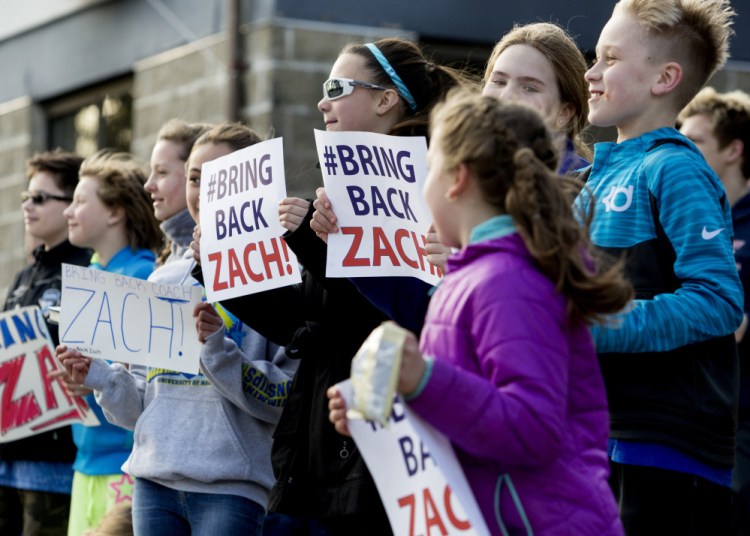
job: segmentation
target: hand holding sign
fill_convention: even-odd
[[[85,355],[116,361],[194,373],[198,372],[200,346],[191,320],[194,305],[201,301],[201,289],[195,286],[168,285],[129,277],[114,273],[62,264],[62,301],[60,329],[60,343]]]
[[[340,433],[351,433],[375,482],[395,536],[409,536],[434,534],[472,536],[488,536],[489,532],[449,440],[411,411],[400,398],[396,398],[388,424],[384,427],[372,422],[359,419],[341,419],[352,399],[351,381],[346,380],[328,390],[330,415]]]
[[[194,310],[195,323],[200,343],[205,343],[207,337],[224,328],[224,324],[220,316],[211,304],[207,302],[197,304]]]
[[[336,216],[329,201],[324,187],[319,187],[316,190],[317,199],[312,203],[316,210],[313,214],[311,222],[311,227],[318,237],[326,243],[328,242],[328,234],[339,232]]]
[[[84,385],[90,366],[91,358],[86,356],[75,350],[72,350],[63,345],[59,345],[56,349],[56,355],[58,359],[63,365],[72,383],[80,385]]]
[[[194,228],[193,235],[193,239],[191,242],[189,247],[191,248],[194,261],[199,265],[201,261],[200,254],[200,245],[201,233],[200,224],[197,224]]]
[[[84,397],[93,392],[93,390],[81,386],[82,382],[76,382],[66,370],[57,370],[49,374],[50,378],[60,381],[69,395],[73,396]]]
[[[290,198],[285,198],[280,201],[278,211],[280,224],[288,231],[293,232],[297,230],[308,212],[310,203],[306,200],[294,197]]]
[[[426,240],[425,249],[427,253],[427,259],[429,263],[443,271],[448,257],[452,252],[451,248],[441,243],[433,223],[431,224],[426,235]]]

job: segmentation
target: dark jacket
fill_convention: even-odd
[[[750,315],[750,194],[746,194],[732,206],[732,213],[734,229],[734,250],[737,267],[744,292],[744,311],[746,315]],[[750,336],[747,332],[738,346],[740,359],[740,366],[741,384],[739,410],[740,419],[744,421],[750,420]]]
[[[352,439],[338,434],[328,419],[327,388],[350,376],[351,360],[365,339],[386,317],[367,301],[347,279],[328,279],[322,276],[325,269],[326,245],[314,235],[309,226],[313,206],[296,232],[286,234],[284,238],[303,266],[302,283],[295,285],[223,301],[222,305],[255,330],[276,344],[286,345],[287,356],[301,359],[287,401],[274,435],[272,459],[277,482],[272,492],[268,510],[287,514],[323,518],[359,515],[387,525],[386,515],[371,477]]]
[[[76,247],[66,241],[46,252],[42,245],[34,251],[34,263],[26,267],[18,273],[8,293],[3,310],[7,311],[18,307],[38,305],[45,313],[50,306],[59,306],[61,294],[61,264],[65,263],[81,266],[88,266],[92,255],[90,251]],[[0,458],[6,461],[15,460],[24,460],[73,463],[76,451],[72,439],[70,425],[47,432],[0,445]],[[54,345],[58,344],[58,325],[47,323]]]

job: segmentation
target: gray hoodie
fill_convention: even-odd
[[[110,422],[134,431],[134,448],[122,469],[136,478],[144,478],[179,491],[238,495],[252,500],[265,507],[270,489],[274,482],[270,454],[273,432],[285,402],[297,362],[287,358],[284,349],[272,344],[236,319],[228,321],[231,327],[210,336],[201,350],[201,372],[197,375],[133,365],[129,371],[120,364],[109,364],[96,358],[92,362],[84,385],[95,390],[96,399]],[[164,265],[151,274],[150,281],[188,285],[199,284],[189,274],[193,265],[188,252],[185,258]]]

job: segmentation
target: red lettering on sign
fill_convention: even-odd
[[[402,509],[405,505],[409,507],[409,536],[414,536],[415,520],[415,498],[414,494],[413,494],[398,499],[397,503]]]
[[[284,240],[280,238],[271,238],[271,239],[247,244],[244,248],[241,260],[234,249],[229,249],[224,252],[213,252],[207,257],[216,265],[212,290],[217,291],[233,288],[238,285],[248,285],[248,279],[256,283],[274,278],[293,274],[294,270],[290,261],[288,249]],[[224,279],[221,270],[225,257],[228,264],[228,279]],[[255,260],[255,267],[262,268],[261,272],[253,268],[253,260]]]
[[[439,528],[441,536],[445,536],[448,534],[439,512],[435,505],[434,501],[428,487],[423,490],[423,498],[425,521],[426,531],[427,535],[431,535],[431,530],[433,526]]]
[[[358,251],[362,241],[363,233],[363,229],[360,227],[342,227],[341,230],[343,235],[353,234],[353,240],[350,248],[343,260],[343,266],[370,266],[370,261],[366,258],[361,258],[355,257]]]
[[[224,290],[228,288],[227,282],[221,281],[220,283],[219,278],[221,273],[222,261],[222,257],[220,252],[216,252],[208,255],[209,261],[216,264],[215,268],[213,286],[213,290],[216,291]]]
[[[433,275],[443,276],[441,270],[426,261],[427,253],[425,248],[426,238],[414,232],[398,228],[390,239],[382,227],[372,227],[372,252],[363,251],[362,244],[365,231],[363,227],[341,227],[342,234],[352,236],[352,242],[342,262],[342,267],[381,266],[385,257],[393,267],[399,267],[402,263],[412,268],[427,272]],[[416,258],[409,255],[407,249],[416,254]],[[413,245],[413,249],[404,246],[410,243]]]
[[[58,403],[52,387],[52,382],[57,382],[65,396],[69,406],[73,403],[72,398],[68,395],[61,378],[54,379],[49,377],[49,373],[56,370],[54,358],[50,351],[49,347],[45,345],[39,351],[35,352],[42,379],[44,389],[46,410],[57,409]]]
[[[2,406],[0,414],[0,433],[5,434],[10,430],[20,426],[39,417],[42,412],[32,391],[24,394],[16,399],[12,398],[22,370],[25,359],[25,353],[21,355],[5,362],[0,365],[0,387],[2,387],[2,395],[0,399]]]
[[[437,529],[442,536],[448,535],[447,526],[441,513],[443,511],[440,506],[444,507],[447,519],[451,526],[459,531],[466,531],[472,528],[469,520],[462,520],[457,517],[451,503],[451,497],[452,493],[450,487],[446,485],[442,497],[444,502],[436,504],[429,488],[423,488],[421,495],[424,519],[425,536],[432,536],[433,529]],[[409,507],[409,536],[415,536],[416,520],[418,508],[417,500],[420,494],[416,493],[397,499],[397,503],[400,508]]]
[[[456,516],[452,506],[451,499],[451,488],[448,486],[446,486],[443,497],[447,515],[452,525],[460,530],[464,531],[470,529],[472,524],[467,520],[461,520]]]

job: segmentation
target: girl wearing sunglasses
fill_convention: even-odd
[[[61,294],[61,263],[88,266],[91,252],[72,245],[68,240],[67,224],[63,212],[71,199],[78,179],[78,171],[83,159],[78,155],[58,150],[35,155],[27,164],[28,190],[21,195],[26,234],[40,244],[33,252],[33,262],[19,272],[11,286],[4,304],[4,311],[31,305],[39,305],[44,313],[50,306],[59,306]],[[67,529],[72,479],[71,465],[76,454],[69,425],[58,429],[0,445],[0,523],[0,534],[28,534],[41,525],[50,533],[64,534]],[[58,343],[58,328],[56,324],[47,324],[54,343]]]
[[[572,172],[588,165],[591,152],[582,139],[582,133],[588,125],[588,90],[583,76],[587,69],[585,60],[572,38],[559,26],[549,23],[533,23],[515,27],[496,44],[487,63],[483,79],[483,95],[507,101],[517,101],[528,105],[542,113],[553,136],[559,157],[554,165],[557,172],[563,174]],[[352,281],[375,304],[390,317],[412,331],[418,332],[421,328],[429,299],[430,286],[413,278],[357,278]],[[336,217],[323,189],[319,187],[311,227],[326,242],[328,233],[337,233]],[[426,248],[429,261],[442,268],[450,251],[440,244],[435,233],[428,233]]]
[[[301,361],[274,437],[272,460],[277,481],[268,506],[270,511],[297,517],[320,519],[328,535],[386,535],[392,532],[371,476],[351,439],[338,434],[328,420],[326,391],[328,387],[348,377],[352,358],[369,333],[386,318],[345,279],[325,279],[325,246],[311,230],[309,224],[313,209],[309,199],[288,198],[281,201],[279,211],[281,224],[289,231],[284,237],[305,268],[302,284],[228,300],[223,305],[272,341],[285,345],[289,356]],[[459,72],[429,62],[417,45],[404,39],[388,38],[372,43],[346,46],[338,57],[324,86],[324,98],[317,104],[328,130],[347,131],[357,130],[395,135],[427,135],[429,111],[450,89],[467,82]],[[291,528],[279,525],[265,527],[268,534],[288,534]],[[199,243],[193,242],[194,256],[199,258]],[[270,518],[277,523],[283,518]]]

